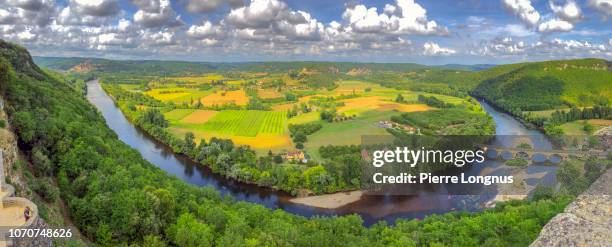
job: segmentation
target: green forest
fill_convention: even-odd
[[[513,201],[479,213],[457,212],[431,216],[421,220],[399,220],[392,227],[383,222],[364,228],[362,219],[356,215],[336,217],[315,217],[311,219],[286,213],[282,210],[272,210],[259,205],[237,201],[229,197],[222,197],[211,188],[193,186],[168,175],[143,159],[139,153],[120,141],[93,106],[83,98],[81,86],[57,79],[38,67],[24,48],[0,40],[0,90],[5,101],[11,124],[19,139],[19,146],[30,161],[45,160],[49,162],[30,162],[29,167],[39,180],[50,179],[56,182],[60,192],[59,197],[66,203],[73,221],[88,240],[100,246],[494,246],[526,246],[534,240],[544,224],[566,206],[578,192],[546,193],[527,201]],[[164,124],[153,112],[140,120],[155,125]],[[574,166],[566,174],[572,178],[583,175],[571,172]],[[596,175],[581,180],[588,184]]]
[[[519,64],[519,68],[509,67],[513,69],[499,76],[483,80],[471,91],[474,95],[482,97],[517,116],[521,116],[521,111],[533,111],[575,107],[582,107],[598,105],[609,106],[612,101],[612,91],[609,86],[612,81],[612,74],[610,70],[612,63],[606,60],[594,59],[581,59],[577,60],[566,60]]]

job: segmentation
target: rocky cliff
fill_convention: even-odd
[[[591,185],[589,189],[579,196],[575,201],[568,205],[564,212],[559,214],[549,221],[542,230],[539,237],[531,245],[531,247],[550,246],[612,246],[612,169],[608,169],[598,180]]]

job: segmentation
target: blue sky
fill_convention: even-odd
[[[289,0],[0,0],[0,34],[2,38],[18,43],[30,49],[34,55],[49,56],[80,56],[119,59],[164,59],[202,61],[235,61],[312,60],[372,62],[413,62],[425,64],[459,63],[463,64],[498,63],[591,57],[610,59],[612,55],[612,0],[468,0],[464,1],[442,0],[433,1],[417,0],[349,1],[333,0],[321,1]]]

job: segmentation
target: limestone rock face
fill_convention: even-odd
[[[53,242],[52,238],[38,237],[34,238],[24,238],[14,239],[13,242],[13,246],[16,247],[49,247],[53,246]],[[43,220],[39,218],[29,227],[27,228],[32,229],[47,229],[51,227]]]
[[[608,169],[600,178],[591,185],[589,189],[582,194],[573,202],[567,206],[564,212],[554,217],[542,230],[539,236],[531,245],[532,247],[547,246],[612,246],[612,169]]]

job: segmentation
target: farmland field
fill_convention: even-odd
[[[345,145],[360,144],[361,135],[388,135],[387,131],[378,125],[378,121],[389,121],[391,117],[402,113],[429,111],[436,108],[418,102],[418,95],[433,96],[444,102],[463,107],[473,103],[464,98],[386,87],[379,84],[361,80],[337,80],[333,88],[311,87],[303,84],[300,78],[294,78],[286,74],[247,72],[234,72],[226,74],[206,74],[170,77],[162,79],[153,79],[146,85],[121,85],[122,89],[136,93],[143,93],[167,105],[160,108],[169,124],[168,131],[181,140],[187,132],[192,132],[197,142],[201,139],[220,138],[230,139],[238,145],[248,145],[260,154],[265,154],[270,150],[278,153],[297,149],[297,145],[289,134],[288,124],[320,124],[322,129],[308,135],[306,142],[300,144],[308,155],[316,160],[320,159],[318,148],[324,145]],[[337,119],[322,120],[321,113],[325,111],[333,111]],[[302,75],[315,75],[319,73],[309,70],[301,70]],[[147,109],[147,105],[138,105],[139,110]],[[397,101],[400,94],[403,100]]]
[[[258,91],[258,95],[263,99],[267,99],[282,98],[283,96],[283,94],[273,89],[261,89],[259,90]]]
[[[361,143],[361,139],[363,134],[372,135],[389,135],[385,129],[376,126],[376,122],[380,120],[386,120],[397,113],[390,111],[369,111],[364,113],[360,118],[343,122],[327,124],[319,131],[310,136],[308,141],[305,146],[306,151],[316,159],[320,159],[318,148],[321,146],[330,145],[357,145]]]
[[[261,111],[243,110],[229,110],[220,112],[203,124],[200,128],[206,131],[229,135],[253,137],[260,133],[276,134],[280,134],[284,132],[286,123],[286,117],[284,112]]]
[[[183,117],[181,120],[182,123],[193,124],[197,124],[204,123],[211,119],[212,118],[218,113],[217,111],[205,110],[196,110]]]
[[[212,94],[211,90],[201,90],[193,88],[173,87],[166,88],[159,88],[150,90],[144,93],[150,96],[163,102],[171,102],[179,104],[186,103],[192,103],[205,96]]]
[[[579,121],[575,121],[563,124],[561,126],[565,135],[584,135],[588,134],[584,129],[584,124],[585,120],[577,120]],[[585,121],[587,122],[593,126],[593,132],[594,132],[607,126],[612,126],[612,120],[598,119],[591,119]]]
[[[216,74],[207,74],[209,75],[197,76],[176,77],[167,78],[169,79],[168,80],[179,82],[200,83],[210,83],[214,80],[217,80],[216,81],[225,79],[226,78],[222,75]]]
[[[236,90],[232,91],[220,91],[209,95],[200,99],[201,103],[207,106],[220,105],[228,104],[233,103],[237,105],[244,105],[248,102],[248,98],[243,90]]]
[[[339,112],[344,113],[348,115],[358,115],[364,112],[372,110],[378,110],[383,111],[396,110],[402,112],[422,111],[426,111],[432,108],[426,105],[418,104],[403,104],[394,102],[388,99],[385,99],[379,96],[371,96],[369,97],[362,97],[343,100],[344,105],[338,109]]]
[[[195,110],[192,109],[174,109],[174,110],[167,112],[164,115],[166,119],[172,122],[180,121],[180,120],[189,115]]]

